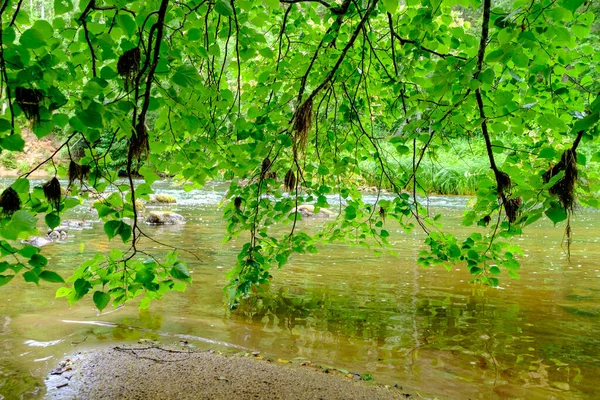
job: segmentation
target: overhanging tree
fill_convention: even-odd
[[[137,198],[147,198],[159,171],[199,187],[211,178],[232,177],[224,211],[228,239],[237,236],[247,239],[229,276],[228,297],[232,306],[254,286],[269,283],[271,268],[283,266],[292,254],[317,251],[317,245],[338,240],[369,246],[389,246],[387,224],[396,223],[407,231],[417,227],[427,234],[418,262],[425,267],[466,262],[474,279],[495,286],[502,272],[517,278],[519,249],[508,240],[541,217],[566,224],[568,234],[576,195],[583,205],[598,206],[597,172],[584,168],[589,161],[576,150],[595,139],[600,110],[597,43],[589,38],[595,34],[594,16],[597,4],[578,0],[497,2],[485,1],[342,1],[299,0],[229,1],[85,1],[55,0],[53,7],[45,7],[45,20],[21,1],[7,0],[2,3],[0,57],[3,109],[0,144],[4,151],[23,151],[22,130],[29,126],[39,138],[61,129],[64,141],[59,148],[70,151],[77,141],[85,143],[85,156],[55,167],[57,177],[68,176],[70,196],[63,196],[53,180],[41,188],[31,187],[26,173],[2,193],[0,285],[20,274],[28,281],[64,282],[58,274],[47,269],[47,261],[37,248],[18,242],[36,232],[36,221],[43,216],[50,229],[60,224],[60,214],[94,192],[115,191],[96,207],[109,240],[118,236],[130,249],[98,255],[78,268],[57,294],[73,302],[90,293],[99,309],[142,296],[142,307],[171,289],[182,290],[191,277],[174,250],[161,261],[140,250],[139,242],[150,239],[138,221]],[[465,138],[485,144],[491,172],[481,178],[475,206],[465,213],[463,224],[489,226],[461,239],[443,231],[438,219],[419,204],[424,157],[442,148],[451,149],[452,141]],[[336,209],[340,215],[314,235],[296,230],[297,206],[306,202]],[[356,185],[363,160],[375,161],[380,185],[391,188],[395,196],[366,203]],[[126,183],[108,168],[110,147],[126,140],[127,146]],[[411,168],[399,169],[395,159],[411,155]],[[287,232],[274,234],[273,225],[288,223]],[[134,184],[138,173],[145,183]]]

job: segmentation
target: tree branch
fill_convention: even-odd
[[[390,24],[389,24],[392,36],[397,38],[402,46],[406,44],[410,44],[414,45],[421,50],[437,56],[443,59],[449,57],[453,57],[465,61],[468,59],[461,56],[450,54],[445,54],[437,52],[433,50],[420,45],[417,41],[403,38],[393,29],[393,26],[390,20]]]
[[[301,104],[302,98],[305,88],[307,79],[313,67],[315,62],[318,57],[320,49],[323,47],[325,37],[329,35],[334,31],[337,34],[343,22],[343,18],[350,4],[351,0],[345,0],[343,4],[340,6],[343,12],[344,13],[339,14],[335,21],[327,30],[325,34],[316,49],[312,57],[308,67],[305,73],[301,79],[301,84],[298,96],[298,104]]]
[[[11,21],[8,26],[11,27],[13,26],[15,22],[19,12],[22,5],[23,0],[19,0],[15,11],[11,20]]]
[[[280,3],[290,4],[294,4],[308,2],[306,3],[313,2],[318,3],[326,7],[331,9],[332,8],[331,5],[323,0],[280,0]]]
[[[363,17],[354,31],[350,39],[342,51],[336,63],[329,73],[326,77],[316,89],[312,91],[305,102],[305,103],[313,101],[314,97],[331,81],[345,58],[347,53],[354,43],[359,34],[362,30],[370,15],[375,8],[379,0],[373,0],[370,6],[365,13]]]
[[[152,63],[150,64],[146,82],[145,92],[143,96],[144,100],[138,118],[138,125],[145,129],[145,118],[149,107],[151,90],[153,80],[160,56],[160,47],[162,43],[164,28],[164,21],[169,0],[162,0],[158,13],[158,17],[156,22],[152,27],[149,33],[149,39],[148,53],[151,49],[153,31],[156,30],[156,40],[154,43]],[[128,259],[132,258],[137,253],[136,242],[138,239],[137,214],[137,207],[135,203],[135,188],[132,175],[132,164],[134,156],[134,146],[130,143],[127,161],[127,172],[131,194],[132,207],[134,216],[132,230],[132,246],[133,252]],[[135,126],[132,135],[139,135]],[[138,86],[140,76],[138,76]]]
[[[96,57],[94,49],[89,35],[89,31],[87,27],[87,22],[86,20],[91,10],[95,8],[95,0],[91,0],[86,7],[84,11],[78,19],[82,26],[84,30],[84,34],[89,48],[91,53],[92,59],[92,73],[93,77],[96,77]]]

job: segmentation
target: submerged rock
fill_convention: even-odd
[[[336,215],[336,213],[326,208],[320,208],[318,213],[315,213],[315,209],[314,205],[310,205],[306,204],[307,205],[301,205],[291,211],[293,212],[298,212],[305,218],[327,218],[332,217]]]
[[[177,202],[175,197],[170,195],[164,194],[151,194],[148,203],[151,204],[173,204]]]
[[[167,212],[151,211],[145,218],[145,223],[152,225],[167,225],[186,224],[186,219],[182,215],[175,213],[171,212]]]
[[[31,236],[29,239],[20,241],[24,244],[28,244],[37,247],[42,247],[49,244],[53,242],[51,239],[38,236]]]

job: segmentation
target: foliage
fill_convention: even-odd
[[[313,1],[293,0],[139,1],[89,0],[76,5],[68,0],[57,0],[43,18],[20,1],[5,0],[1,6],[0,66],[6,109],[0,120],[0,145],[4,151],[22,151],[21,128],[28,123],[39,138],[58,127],[66,132],[63,149],[83,139],[89,144],[78,164],[89,166],[89,177],[79,184],[89,192],[115,191],[97,207],[108,237],[128,243],[130,249],[97,256],[78,268],[58,294],[73,302],[90,293],[99,308],[144,295],[143,305],[190,280],[188,272],[172,251],[162,262],[139,253],[136,246],[147,236],[137,222],[136,198],[147,199],[159,171],[200,187],[214,177],[233,176],[224,211],[228,238],[244,237],[237,264],[229,273],[229,304],[270,282],[272,268],[282,267],[294,253],[315,252],[318,244],[341,240],[365,246],[388,244],[388,223],[409,231],[417,225],[428,234],[418,263],[426,267],[466,262],[474,279],[494,286],[503,272],[518,278],[520,250],[508,240],[541,217],[557,222],[568,220],[572,209],[558,200],[576,194],[583,205],[598,206],[597,173],[585,170],[587,160],[578,149],[596,138],[600,107],[597,79],[600,54],[589,39],[597,5],[579,0],[516,1],[496,7],[489,0],[431,1]],[[490,225],[484,233],[478,228],[464,239],[442,231],[439,218],[430,216],[417,200],[427,175],[425,160],[430,153],[452,152],[452,143],[468,137],[483,144],[488,167],[486,176],[480,179],[475,206],[465,214],[464,225]],[[48,277],[42,256],[17,240],[35,232],[36,215],[57,214],[79,203],[75,198],[63,198],[55,211],[25,177],[12,184],[24,207],[0,220],[3,255],[13,259],[6,263],[4,283],[21,273],[30,282]],[[299,203],[314,203],[316,209],[330,206],[335,193],[341,215],[313,236],[295,229],[300,214],[292,211]],[[353,182],[365,162],[375,162],[380,184],[392,189],[395,198],[368,205]],[[118,183],[108,156],[112,145],[126,143],[126,184]],[[544,174],[568,149],[574,162]],[[146,182],[134,187],[133,173],[142,175]],[[409,157],[409,164],[393,163],[393,157]],[[271,227],[289,223],[286,234]],[[579,169],[577,174],[563,172],[566,167]]]
[[[447,148],[442,147],[435,150],[427,151],[421,163],[421,172],[419,176],[419,185],[423,192],[431,194],[454,195],[472,195],[476,193],[480,178],[486,175],[489,168],[485,153],[485,147],[483,143],[457,139],[452,141]],[[378,163],[374,160],[366,160],[359,163],[360,173],[356,178],[359,186],[376,187],[380,186],[390,191],[392,187],[387,181],[381,181],[380,168]],[[381,148],[386,150],[386,163],[390,169],[390,173],[395,175],[395,171],[405,171],[412,168],[412,158],[411,154],[399,155],[394,155],[395,149],[391,144]]]

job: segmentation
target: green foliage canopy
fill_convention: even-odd
[[[175,251],[160,261],[139,253],[136,246],[148,237],[138,222],[137,198],[148,198],[159,172],[175,176],[191,187],[201,187],[208,179],[232,178],[224,212],[228,238],[245,237],[237,263],[229,273],[228,297],[230,304],[271,279],[271,268],[283,266],[292,254],[317,251],[317,245],[340,240],[367,246],[388,246],[392,220],[407,231],[417,227],[427,234],[418,262],[425,267],[466,262],[474,279],[495,286],[502,272],[517,278],[519,250],[508,240],[541,217],[557,223],[569,219],[576,197],[581,204],[598,207],[598,173],[584,168],[590,161],[576,151],[597,137],[600,110],[597,43],[596,4],[580,0],[499,2],[468,0],[412,0],[401,3],[391,0],[238,0],[190,1],[56,0],[43,17],[20,0],[4,0],[1,7],[0,64],[4,106],[0,121],[1,151],[23,151],[22,129],[28,125],[39,138],[61,129],[66,150],[83,140],[85,154],[67,168],[57,166],[57,176],[69,176],[71,193],[56,205],[43,188],[31,187],[26,173],[2,197],[0,286],[21,274],[26,281],[63,282],[59,275],[46,269],[47,261],[36,248],[19,242],[36,232],[37,219],[43,214],[48,227],[58,226],[61,212],[76,205],[91,192],[115,191],[104,202],[96,205],[108,238],[129,244],[127,252],[116,249],[84,262],[57,293],[73,303],[89,293],[99,309],[142,296],[142,307],[169,290],[184,290],[191,277]],[[444,231],[437,216],[430,216],[419,202],[423,158],[441,148],[451,149],[454,138],[485,142],[490,171],[480,182],[475,206],[464,215],[464,225],[478,225],[468,237],[458,238]],[[394,197],[366,203],[354,182],[364,160],[376,161],[381,182],[393,188]],[[337,209],[340,215],[313,235],[296,230],[297,205],[305,203]],[[111,145],[127,142],[126,182],[120,181],[109,166]],[[391,160],[410,154],[412,167],[399,170],[391,167]],[[272,227],[287,223],[290,228],[283,234]],[[134,174],[141,175],[145,183],[134,185]]]

